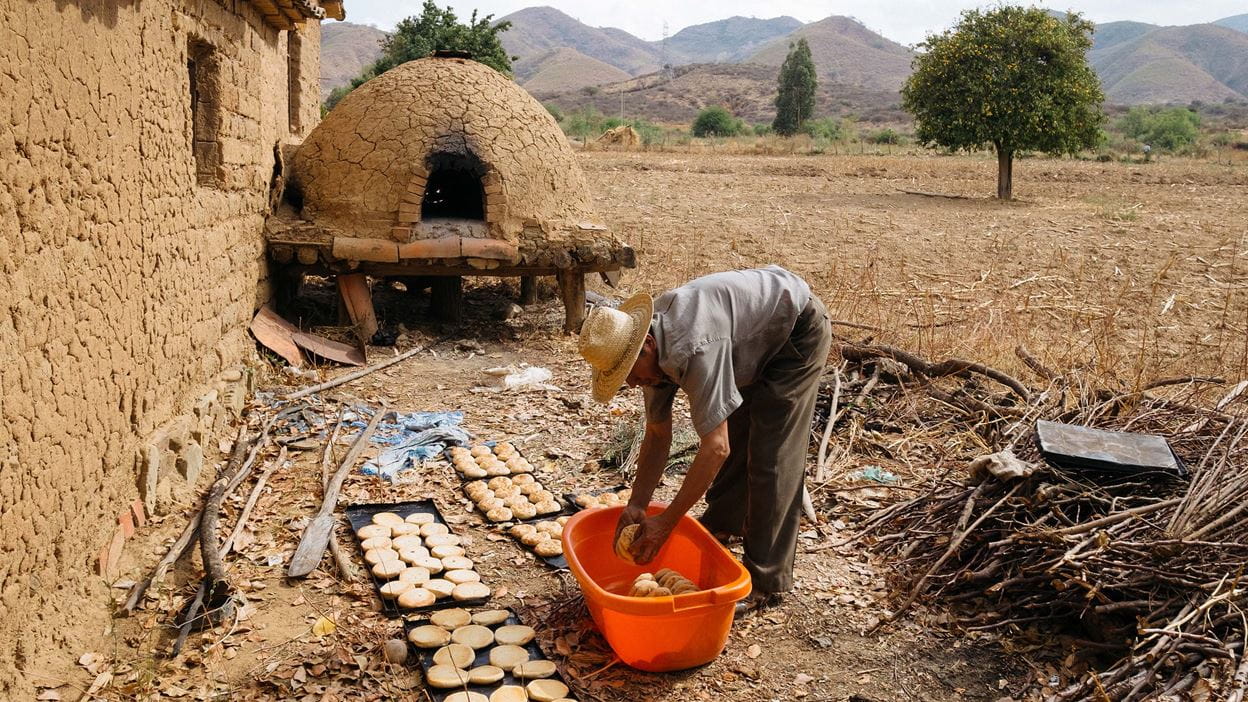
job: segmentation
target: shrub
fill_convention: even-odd
[[[761,123],[753,125],[752,129],[755,136],[766,136],[772,134],[774,130],[770,124]]]
[[[808,120],[804,126],[803,131],[813,138],[833,141],[842,140],[846,135],[843,123],[839,118],[826,117],[824,118]]]
[[[883,128],[872,133],[869,138],[870,142],[874,144],[883,144],[896,145],[901,142],[901,136],[894,130],[890,128]]]
[[[1173,152],[1194,144],[1199,136],[1200,117],[1197,113],[1183,107],[1161,108],[1139,106],[1131,109],[1118,123],[1118,127],[1131,138],[1160,150]]]
[[[692,134],[696,137],[727,137],[736,135],[743,123],[737,119],[725,108],[721,106],[713,106],[700,111],[692,126]]]

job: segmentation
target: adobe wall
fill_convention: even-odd
[[[0,3],[0,304],[0,627],[0,699],[30,698],[38,654],[52,646],[74,651],[65,627],[83,607],[105,607],[108,577],[96,571],[128,506],[138,498],[161,510],[180,495],[188,501],[195,485],[172,486],[219,437],[209,438],[220,406],[238,402],[235,369],[252,347],[246,329],[263,291],[261,232],[268,205],[277,144],[289,141],[292,120],[308,132],[319,118],[319,26],[312,22],[301,31],[301,61],[296,72],[304,100],[289,114],[287,35],[265,26],[249,3],[236,0],[22,0]],[[211,47],[213,84],[212,140],[203,144],[207,166],[193,158],[188,38],[193,34]],[[139,491],[140,472],[148,464],[159,468],[162,492]]]

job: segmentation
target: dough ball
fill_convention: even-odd
[[[361,548],[366,552],[376,549],[391,548],[393,544],[392,539],[388,537],[372,537],[363,540],[361,543]]]
[[[513,645],[522,646],[528,643],[534,639],[536,634],[535,630],[531,627],[524,625],[507,625],[498,628],[494,633],[495,639],[499,645]]]
[[[418,535],[421,526],[404,522],[402,523],[391,526],[391,533],[392,537],[400,537],[408,535]]]
[[[507,504],[504,500],[497,497],[490,497],[480,500],[477,504],[478,508],[483,512],[487,513],[493,510],[506,508]]]
[[[538,484],[532,483],[518,485],[521,494],[527,497],[534,493],[542,491],[544,489]]]
[[[533,484],[537,481],[532,474],[520,474],[518,475],[510,476],[513,484],[522,486],[528,484]]]
[[[513,520],[513,514],[511,510],[505,507],[497,507],[486,512],[486,517],[490,520],[496,522],[501,522]]]
[[[450,608],[435,612],[430,617],[430,623],[451,630],[471,623],[471,614],[466,610],[459,608]]]
[[[609,491],[599,496],[600,503],[606,506],[612,506],[620,504],[620,499],[618,495]]]
[[[537,555],[546,558],[551,558],[563,555],[563,548],[560,541],[552,539],[547,539],[535,545],[534,550]]]
[[[404,518],[394,512],[382,512],[375,514],[372,518],[372,523],[381,525],[392,526],[404,523]]]
[[[415,584],[423,583],[428,581],[430,577],[430,573],[427,569],[416,567],[407,567],[398,575],[398,580],[402,582],[407,582]]]
[[[468,582],[454,586],[452,596],[456,601],[466,601],[486,598],[490,596],[491,592],[490,588],[482,583],[478,582]]]
[[[462,669],[469,669],[476,657],[476,651],[469,646],[458,643],[452,643],[437,650],[432,657],[435,664],[446,665]]]
[[[526,501],[525,502],[516,504],[511,507],[514,517],[520,519],[531,519],[537,516],[539,509]]]
[[[490,665],[483,665],[469,670],[469,682],[473,685],[492,685],[501,681],[506,673],[500,668]]]
[[[442,689],[460,688],[467,684],[468,676],[467,671],[448,665],[432,665],[425,673],[426,682],[432,687]]]
[[[572,518],[566,515],[555,518],[555,522],[561,526],[566,526],[567,522]]]
[[[503,498],[504,506],[510,508],[514,511],[517,506],[529,506],[530,504],[528,498],[520,494],[516,494]]]
[[[513,452],[516,450],[515,445],[508,441],[504,441],[498,443],[495,448],[496,453],[507,451],[508,452]]]
[[[466,484],[464,487],[465,493],[471,490],[480,489],[488,489],[488,485],[485,481],[481,480],[476,480]]]
[[[629,550],[635,539],[640,527],[640,524],[632,524],[623,528],[618,537],[614,546],[615,555],[631,564],[636,563]]]
[[[372,572],[377,578],[385,580],[395,578],[404,570],[409,566],[397,557],[392,560],[384,560],[379,562],[372,566]]]
[[[562,507],[558,503],[553,500],[543,500],[535,504],[535,509],[538,514],[547,515],[556,513],[562,510]]]
[[[510,672],[515,666],[528,661],[530,656],[528,650],[519,646],[511,645],[500,645],[491,649],[489,653],[489,660],[490,664]]]
[[[424,625],[415,627],[408,632],[408,640],[417,647],[429,649],[445,646],[451,642],[451,633],[443,628],[433,625]]]
[[[472,614],[472,623],[479,624],[485,626],[495,626],[501,624],[510,618],[511,614],[506,610],[484,610]]]
[[[507,485],[493,489],[496,497],[503,498],[505,499],[514,496],[520,495],[520,491],[519,487],[512,485]]]
[[[597,497],[592,495],[580,495],[575,500],[576,504],[581,507],[586,509],[593,508],[600,506],[600,503]]]
[[[377,524],[370,524],[362,527],[355,532],[359,539],[363,540],[375,537],[391,537],[391,531],[389,526]]]
[[[443,578],[456,585],[471,582],[476,582],[480,581],[480,576],[475,570],[459,569],[450,570],[443,574]]]
[[[450,533],[449,527],[443,523],[432,522],[422,525],[421,526],[420,535],[423,537],[438,535],[442,535]]]
[[[404,609],[416,609],[430,606],[434,604],[436,600],[436,596],[430,591],[422,586],[415,586],[405,591],[399,596],[397,601],[399,606]],[[446,640],[449,641],[449,634]]]
[[[509,487],[513,485],[512,479],[505,477],[494,477],[488,481],[487,485],[492,490],[497,490],[504,487]]]
[[[402,593],[415,586],[412,582],[400,580],[395,580],[385,583],[379,587],[379,592],[383,599],[388,599],[393,600],[398,598]]]
[[[551,534],[562,531],[562,527],[555,522],[547,520],[539,522],[535,525],[536,530],[540,532]]]
[[[541,525],[519,524],[509,528],[509,534],[515,538],[520,539],[527,535],[535,533],[541,530]]]
[[[442,598],[450,596],[454,590],[456,586],[452,583],[443,579],[432,579],[422,584],[423,588],[433,593],[436,598]]]
[[[474,457],[489,456],[492,452],[489,447],[482,445],[478,445],[470,448],[470,455]]]
[[[547,660],[532,660],[515,667],[512,672],[515,677],[523,679],[548,678],[556,673],[556,666],[554,662]]]
[[[495,639],[494,634],[488,627],[474,624],[469,624],[455,629],[451,638],[453,642],[469,646],[475,650],[491,646]]]
[[[543,679],[544,680],[534,680],[527,685],[526,688],[532,700],[536,700],[536,702],[553,702],[558,699],[565,697],[569,692],[569,688],[560,681]]]
[[[440,559],[444,559],[449,557],[462,556],[465,554],[465,549],[459,546],[445,545],[435,546],[430,550],[430,556]]]
[[[540,543],[549,539],[549,534],[535,531],[520,538],[523,544],[531,548],[535,547]]]

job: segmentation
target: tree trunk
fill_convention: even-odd
[[[997,146],[998,164],[998,179],[997,198],[1004,200],[1012,200],[1012,169],[1013,151]]]

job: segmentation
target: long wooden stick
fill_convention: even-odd
[[[289,577],[304,577],[317,567],[328,544],[333,525],[333,514],[342,485],[351,468],[368,443],[370,438],[388,411],[384,406],[376,411],[368,426],[358,435],[341,464],[326,488],[323,500],[318,512],[305,529],[287,573]]]
[[[285,400],[294,400],[328,389],[339,386],[401,362],[425,350],[430,347],[422,346],[401,353],[391,358],[361,369],[347,373],[331,380],[293,392],[285,396]]]
[[[345,406],[339,413],[337,420],[325,446],[321,462],[321,479],[323,492],[327,488],[330,476],[329,466],[334,458],[333,448],[341,428],[345,411]],[[333,557],[340,576],[346,581],[351,581],[355,579],[355,569],[338,542],[337,535],[331,531],[329,542],[329,548]]]
[[[838,366],[835,370],[834,388],[829,407],[828,416],[821,439],[818,452],[818,459],[815,477],[815,481],[820,484],[826,482],[827,451],[830,438],[834,425],[839,416],[838,411],[842,377],[841,371],[842,367]]]
[[[234,528],[221,548],[221,554],[223,558],[231,552],[237,538],[245,527],[249,517],[269,477],[284,465],[287,455],[287,447],[282,446],[278,456],[271,466],[265,469],[258,478],[242,510]]]

